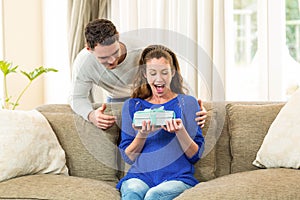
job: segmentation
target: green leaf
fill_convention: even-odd
[[[59,71],[53,68],[45,68],[42,66],[39,67],[29,72],[27,72],[20,70],[21,74],[25,75],[29,80],[29,81],[22,91],[21,92],[17,97],[15,101],[13,101],[11,95],[10,97],[8,91],[7,87],[7,83],[6,78],[7,74],[12,73],[17,73],[16,69],[17,71],[18,66],[12,66],[12,64],[8,62],[4,61],[0,61],[0,69],[4,75],[3,83],[4,87],[4,103],[2,104],[2,108],[6,109],[10,109],[14,110],[18,105],[19,107],[19,101],[23,95],[27,90],[31,84],[33,80],[40,76],[41,74],[51,72],[57,72]],[[12,109],[11,107],[12,105]]]
[[[21,73],[25,75],[30,81],[32,81],[41,75],[41,74],[51,72],[57,72],[59,71],[53,68],[45,68],[42,66],[38,68],[35,68],[33,71],[29,72],[21,71]]]
[[[13,68],[12,63],[10,63],[6,61],[1,60],[0,63],[0,68],[4,76],[8,75],[10,73],[16,73],[16,68],[17,70],[18,66],[14,66]]]

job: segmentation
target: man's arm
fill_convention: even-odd
[[[86,120],[91,122],[96,126],[99,128],[103,129],[107,129],[114,125],[116,121],[116,117],[114,116],[104,114],[104,112],[106,108],[106,104],[102,104],[98,109],[94,110],[91,103],[89,99],[89,90],[90,92],[92,86],[92,82],[84,82],[79,80],[75,80],[73,84],[70,99],[70,105],[74,112],[81,116]]]
[[[92,105],[88,97],[89,97],[89,93],[92,87],[92,82],[87,81],[83,81],[76,77],[72,80],[72,82],[70,96],[70,105],[73,111],[77,114],[81,116],[86,120],[88,120],[88,117],[89,113],[93,111]]]
[[[101,74],[101,73],[98,61],[84,48],[77,56],[73,64],[72,78],[72,82],[70,94],[70,105],[74,112],[81,116],[86,120],[91,122],[99,128],[106,129],[112,126],[115,121],[115,117],[109,115],[105,115],[104,112],[107,105],[103,105],[99,108],[95,110],[93,109],[91,101],[89,97],[92,90],[93,84],[97,83]]]

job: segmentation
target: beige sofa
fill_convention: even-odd
[[[216,103],[206,102],[204,105],[208,111],[208,120],[203,131],[206,141],[206,150],[202,159],[195,166],[195,175],[200,183],[191,189],[187,190],[176,199],[257,199],[300,199],[300,170],[279,168],[275,169],[260,169],[252,165],[254,159],[271,124],[284,104],[273,102],[254,102],[248,103],[236,102]],[[48,120],[66,154],[66,158],[70,176],[43,174],[18,177],[0,183],[0,199],[116,199],[120,199],[120,193],[114,188],[126,168],[120,158],[116,146],[119,140],[119,126],[122,120],[118,117],[118,124],[106,131],[98,129],[72,112],[68,105],[44,105],[37,108]],[[109,104],[107,112],[120,116],[121,109],[122,104]]]

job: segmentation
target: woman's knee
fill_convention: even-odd
[[[143,199],[145,195],[149,188],[149,186],[141,180],[139,179],[134,178],[126,180],[122,183],[121,190],[122,199]]]
[[[180,194],[185,190],[190,188],[191,186],[188,185],[180,181],[167,181],[155,187],[149,189],[146,194],[144,199],[147,200],[172,199],[179,195]]]

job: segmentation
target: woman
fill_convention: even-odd
[[[178,61],[175,54],[166,47],[159,45],[151,45],[142,52],[139,64],[139,68],[134,83],[134,89],[130,99],[125,101],[122,112],[122,126],[121,141],[119,147],[124,160],[132,165],[125,177],[117,184],[117,188],[121,191],[122,199],[173,199],[185,190],[199,183],[193,176],[194,172],[193,164],[199,160],[202,154],[204,146],[204,140],[201,129],[197,124],[195,120],[195,113],[200,110],[199,104],[194,97],[184,94],[183,82]],[[134,126],[133,121],[134,112],[146,109],[154,109],[162,106],[167,110],[171,110],[175,112],[176,118],[166,121],[166,124],[158,128],[149,121],[143,121],[142,126],[138,127]]]

